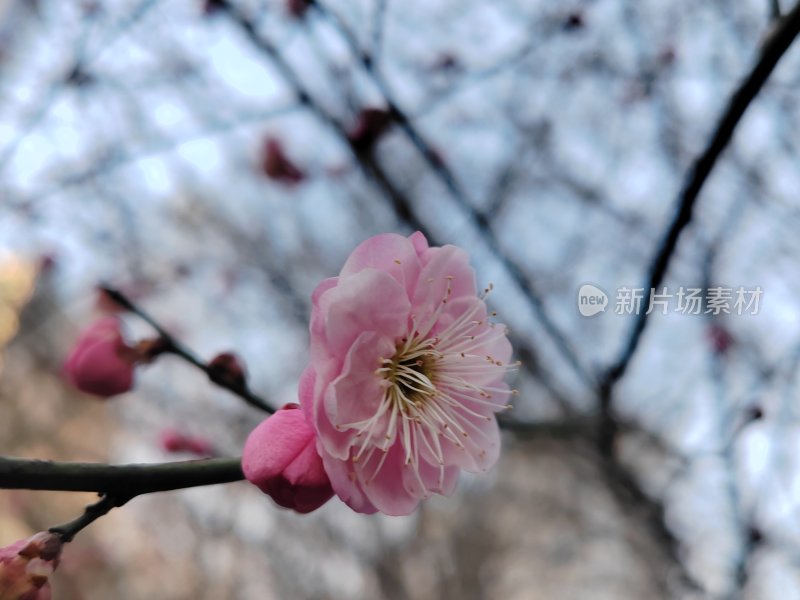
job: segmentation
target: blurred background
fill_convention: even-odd
[[[209,440],[216,454],[234,457],[263,414],[209,383],[202,373],[170,356],[138,371],[136,390],[106,403],[70,390],[59,377],[62,361],[78,330],[102,313],[95,287],[101,280],[119,287],[204,358],[232,349],[246,361],[252,388],[276,406],[296,400],[297,380],[307,361],[309,295],[320,279],[334,275],[356,244],[375,233],[424,231],[435,245],[454,243],[470,250],[481,285],[494,284],[489,302],[511,329],[522,366],[499,464],[486,477],[463,476],[453,499],[434,498],[409,518],[365,517],[334,501],[307,517],[281,510],[244,483],[141,497],[97,522],[68,547],[53,584],[58,599],[479,599],[800,598],[800,412],[797,407],[800,334],[798,105],[800,50],[791,48],[750,108],[705,187],[666,272],[667,308],[656,307],[605,409],[599,375],[621,356],[638,316],[619,309],[620,288],[644,288],[651,262],[676,210],[680,189],[739,83],[751,68],[787,0],[696,1],[392,0],[123,0],[107,1],[1,0],[0,25],[0,454],[121,463],[193,458],[166,450],[160,438],[167,427]],[[3,490],[0,494],[0,546],[78,515],[91,495]],[[704,303],[694,315],[678,311],[679,289],[733,289],[728,313]],[[579,309],[578,290],[589,283],[608,295],[606,310],[588,318]],[[736,289],[761,289],[759,306],[736,311]],[[131,340],[154,333],[139,319],[123,316]]]

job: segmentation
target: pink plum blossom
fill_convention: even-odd
[[[288,404],[264,421],[251,432],[243,448],[242,468],[246,478],[274,500],[279,506],[292,509],[300,513],[309,513],[326,503],[334,494],[317,450],[314,432],[309,426],[298,404]]]
[[[338,277],[322,281],[314,291],[311,324],[311,360],[301,379],[299,396],[304,411],[317,436],[317,447],[336,494],[353,509],[362,513],[408,514],[433,493],[448,495],[454,490],[460,469],[483,473],[496,462],[501,447],[496,412],[505,409],[512,391],[504,381],[512,351],[505,327],[492,322],[482,296],[477,293],[474,272],[465,251],[455,246],[431,247],[419,231],[408,238],[394,234],[377,235],[360,244],[348,258]]]
[[[63,373],[68,382],[81,391],[106,398],[129,391],[133,387],[134,367],[138,357],[137,351],[126,343],[121,333],[119,320],[115,317],[105,317],[94,322],[80,334],[65,363]]]
[[[0,549],[0,600],[50,600],[51,596],[49,578],[58,565],[62,547],[62,542],[56,534],[45,532],[40,532],[29,538],[21,540]]]

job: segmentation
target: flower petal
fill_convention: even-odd
[[[352,509],[357,512],[365,514],[373,514],[379,510],[368,499],[357,478],[352,463],[337,459],[325,453],[323,448],[317,447],[323,459],[324,466],[330,480],[333,489],[337,496]]]
[[[406,477],[413,477],[413,466],[405,463],[405,453],[401,444],[397,442],[391,446],[384,456],[384,452],[377,450],[370,455],[368,460],[362,461],[355,464],[355,470],[364,492],[372,504],[382,513],[393,516],[407,515],[415,510],[424,494],[414,491],[410,491],[405,484]]]
[[[474,271],[470,265],[467,253],[463,250],[454,246],[430,249],[431,256],[429,261],[420,272],[419,283],[412,298],[412,312],[416,317],[416,329],[422,333],[428,332],[435,324],[441,315],[448,312],[448,305],[461,298],[470,297],[474,298],[476,293],[475,276]]]
[[[378,269],[391,275],[411,296],[418,281],[421,266],[414,244],[407,238],[391,232],[374,236],[361,243],[350,255],[341,270],[340,277],[344,278],[368,268]]]
[[[280,474],[287,466],[293,462],[314,437],[314,432],[308,424],[301,409],[281,409],[266,419],[251,432],[244,445],[242,460],[242,467],[247,479],[256,485]]]
[[[419,257],[425,253],[429,248],[429,244],[424,234],[420,231],[416,231],[407,238],[411,243],[418,256]]]
[[[477,417],[469,416],[462,419],[467,436],[462,436],[463,449],[454,448],[454,452],[467,455],[466,459],[454,459],[450,461],[445,458],[446,464],[456,464],[461,463],[464,470],[473,473],[482,473],[489,470],[497,461],[500,455],[500,429],[494,417]]]
[[[382,366],[381,360],[385,358],[390,359],[395,351],[395,345],[393,341],[375,332],[364,332],[356,340],[348,353],[341,375],[332,382],[324,399],[326,414],[336,429],[361,429],[353,424],[368,420],[377,414],[382,405],[387,381],[375,372]],[[384,423],[383,427],[375,428],[381,438],[385,433],[388,415],[376,420]]]
[[[407,325],[410,303],[403,287],[390,274],[369,268],[361,271],[347,278],[347,282],[325,292],[325,300],[328,304],[325,321],[325,335],[328,348],[332,355],[344,357],[356,338],[364,331],[374,331],[392,339],[400,337],[404,334]]]

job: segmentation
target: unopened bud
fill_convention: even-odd
[[[202,457],[209,457],[215,454],[212,443],[206,438],[198,436],[193,436],[184,434],[173,428],[168,428],[161,432],[160,440],[162,448],[169,453],[186,452]]]
[[[245,444],[242,460],[242,468],[246,478],[274,500],[279,506],[292,509],[300,513],[308,513],[320,507],[333,496],[333,490],[316,447],[316,437],[306,420],[303,410],[296,404],[288,404],[264,421],[251,432]]]
[[[57,534],[46,532],[40,532],[29,538],[21,540],[0,549],[0,600],[49,600],[51,596],[49,578],[58,565],[63,544]]]
[[[106,398],[129,391],[133,387],[134,369],[138,356],[134,348],[126,343],[122,335],[118,319],[114,317],[107,317],[94,322],[81,332],[63,367],[63,375],[68,382],[81,391]]]
[[[305,179],[305,174],[287,155],[283,145],[278,139],[269,137],[265,141],[262,149],[261,168],[265,175],[271,179],[289,185],[294,185],[299,183]]]

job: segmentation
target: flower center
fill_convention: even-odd
[[[412,338],[404,338],[398,343],[394,356],[390,359],[384,359],[382,372],[389,385],[388,398],[392,405],[403,413],[407,413],[412,406],[420,406],[436,395],[437,391],[434,381],[436,369],[436,363],[440,355],[434,348],[437,339]]]

